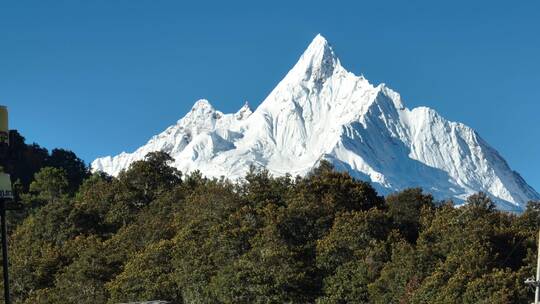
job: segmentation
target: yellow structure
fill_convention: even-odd
[[[7,106],[0,106],[0,146],[4,145],[7,146],[9,145],[9,136],[8,115]],[[11,182],[9,174],[1,172],[0,175],[0,199],[9,199],[13,198]],[[5,149],[7,147],[0,147],[0,148]]]
[[[8,117],[8,111],[6,106],[1,106],[0,104],[0,144],[9,144],[9,136]]]

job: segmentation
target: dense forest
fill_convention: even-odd
[[[353,179],[346,173],[337,172],[325,161],[306,177],[273,177],[263,170],[252,169],[241,182],[234,183],[224,179],[206,179],[198,171],[185,175],[168,165],[171,160],[167,154],[156,152],[137,162],[117,177],[90,173],[88,167],[72,152],[60,149],[49,151],[35,144],[29,146],[18,133],[13,132],[11,149],[1,165],[11,174],[17,194],[24,208],[8,212],[11,292],[15,303],[115,303],[158,299],[179,303],[528,303],[532,297],[531,289],[522,282],[535,273],[536,237],[540,216],[540,202],[531,202],[524,214],[516,215],[497,211],[489,198],[481,193],[469,197],[467,206],[457,208],[449,201],[438,201],[420,189],[409,189],[384,197],[379,195],[369,183]]]

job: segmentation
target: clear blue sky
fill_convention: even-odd
[[[179,1],[6,1],[0,2],[0,103],[9,105],[12,128],[18,129],[30,142],[36,142],[48,148],[63,147],[74,151],[88,163],[96,157],[133,150],[184,115],[198,98],[207,98],[219,109],[225,112],[236,111],[247,100],[256,107],[291,67],[314,36],[320,32],[330,41],[345,67],[358,74],[363,74],[373,83],[385,82],[400,93],[409,107],[426,105],[434,108],[449,119],[463,122],[476,129],[535,189],[540,190],[540,4],[533,1],[283,1],[194,1],[190,4]]]

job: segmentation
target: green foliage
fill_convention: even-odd
[[[27,190],[34,176],[39,170],[47,165],[48,151],[36,144],[27,145],[23,136],[13,129],[10,133],[10,143],[7,155],[5,158],[0,159],[0,164],[11,176],[13,181],[19,180],[25,190]]]
[[[55,278],[54,287],[47,289],[46,294],[41,294],[40,297],[45,298],[52,303],[65,303],[82,304],[105,303],[108,297],[105,287],[105,282],[114,273],[114,269],[110,265],[102,252],[105,248],[103,243],[96,236],[84,237],[79,236],[69,241],[63,248],[63,254],[65,259],[69,261],[61,270],[56,273]]]
[[[126,264],[123,271],[114,278],[111,282],[107,283],[107,288],[110,293],[110,298],[109,302],[114,303],[158,299],[172,301],[175,303],[182,304],[181,288],[177,285],[172,275],[174,270],[171,264],[171,256],[174,243],[168,240],[164,240],[157,243],[153,243],[137,254],[132,257]]]
[[[54,202],[61,198],[66,192],[69,183],[68,182],[66,174],[64,170],[51,167],[44,167],[35,175],[34,180],[30,185],[30,191],[36,194],[37,198],[41,199],[47,203]]]
[[[390,223],[390,219],[387,214],[382,211],[376,209],[372,209],[368,211],[356,211],[339,214],[335,220],[332,229],[321,239],[317,243],[317,263],[319,268],[331,274],[338,266],[358,259],[362,259],[368,256],[368,250],[380,240],[385,240],[389,232]]]
[[[89,176],[89,171],[87,167],[81,159],[76,156],[76,154],[71,151],[66,150],[62,149],[53,149],[50,155],[47,159],[47,165],[53,167],[58,168],[62,168],[66,172],[66,176],[68,181],[68,185],[67,190],[70,193],[75,193],[84,180]]]
[[[5,169],[11,176],[13,181],[19,181],[23,189],[27,190],[34,178],[35,174],[45,167],[52,167],[62,169],[66,172],[68,183],[67,191],[71,194],[75,193],[77,189],[82,182],[89,174],[88,168],[81,159],[76,156],[73,152],[62,149],[53,149],[51,154],[44,148],[34,143],[30,145],[26,144],[24,137],[19,134],[16,130],[10,130],[10,145],[6,156],[0,159],[0,166]]]
[[[390,219],[385,212],[377,209],[371,209],[367,211],[356,211],[339,214],[335,219],[333,227],[326,236],[317,242],[317,265],[324,277],[323,286],[323,295],[317,299],[317,303],[369,303],[370,299],[368,291],[368,284],[372,282],[378,277],[382,267],[389,258],[386,242],[390,232]]]
[[[182,173],[168,165],[172,160],[166,153],[152,153],[116,177],[99,174],[89,175],[83,162],[67,150],[53,150],[51,155],[36,145],[27,147],[21,137],[15,140],[13,156],[21,167],[18,186],[26,211],[11,213],[10,258],[13,303],[112,303],[149,300],[166,300],[176,303],[522,303],[532,296],[522,282],[534,273],[536,257],[536,238],[540,220],[540,204],[532,202],[522,215],[514,215],[496,211],[493,202],[483,193],[471,196],[463,207],[454,208],[451,202],[436,205],[432,196],[419,189],[407,189],[384,198],[368,183],[356,180],[346,173],[336,172],[328,162],[323,162],[306,177],[272,177],[267,171],[252,169],[240,183],[204,178],[200,172],[192,172],[182,178]]]
[[[385,264],[378,278],[368,286],[371,300],[374,303],[407,303],[411,292],[417,288],[419,279],[416,275],[416,266],[418,262],[415,255],[415,251],[412,245],[404,241],[399,241],[392,244],[392,249],[391,260]]]
[[[307,303],[312,296],[310,288],[308,268],[295,255],[281,239],[274,227],[268,226],[253,240],[253,248],[229,265],[222,265],[226,266],[213,277],[212,285],[214,289],[216,299],[220,302],[229,303]]]
[[[423,208],[434,208],[433,196],[429,195],[425,195],[422,193],[422,189],[417,188],[413,188],[389,195],[386,199],[386,203],[388,204],[388,213],[393,219],[395,225],[405,237],[405,238],[411,242],[415,242],[420,232],[420,217]]]
[[[484,193],[483,192],[479,192],[468,197],[466,202],[473,212],[474,212],[479,215],[495,211],[495,205],[493,201]]]

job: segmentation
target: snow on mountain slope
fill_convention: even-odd
[[[462,124],[446,120],[435,111],[425,107],[410,109],[404,107],[399,94],[382,84],[374,86],[361,76],[345,71],[329,43],[318,34],[296,64],[253,113],[247,103],[235,114],[225,114],[215,110],[207,100],[198,100],[186,116],[134,152],[99,158],[92,163],[93,170],[116,175],[135,161],[143,159],[147,153],[160,150],[169,153],[175,160],[173,165],[184,172],[198,170],[211,177],[242,178],[251,165],[266,168],[275,175],[305,175],[323,159],[327,159],[340,170],[346,170],[359,179],[370,181],[383,194],[409,187],[421,187],[441,199],[451,198],[461,201],[474,192],[483,191],[495,198],[500,209],[520,211],[529,200],[540,199],[540,195],[509,167],[505,160],[472,129]]]

